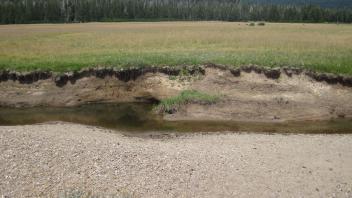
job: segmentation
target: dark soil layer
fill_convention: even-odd
[[[232,68],[228,66],[211,64],[202,66],[170,67],[155,67],[133,68],[120,69],[110,68],[90,68],[77,71],[60,74],[56,74],[48,71],[37,71],[22,73],[14,71],[5,70],[0,73],[0,82],[11,80],[13,81],[17,81],[22,84],[28,84],[42,80],[53,79],[58,87],[64,86],[69,82],[73,84],[78,80],[85,77],[93,77],[104,78],[108,76],[113,77],[125,82],[132,80],[136,80],[139,76],[149,73],[161,73],[173,76],[178,76],[183,71],[191,75],[198,73],[205,74],[205,68],[215,68],[225,70],[230,70],[234,76],[240,76],[242,71],[243,72],[251,73],[252,71],[259,74],[264,74],[267,78],[278,79],[283,72],[288,76],[304,74],[314,79],[319,82],[326,82],[330,84],[339,84],[352,87],[352,76],[339,75],[333,74],[315,72],[310,70],[306,70],[301,68],[285,67],[281,69],[279,68],[270,68],[253,65],[245,66],[238,68]]]

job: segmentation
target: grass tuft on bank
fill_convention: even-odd
[[[215,95],[211,95],[194,90],[186,90],[184,91],[183,91],[178,95],[174,97],[169,98],[162,100],[158,106],[157,105],[156,110],[159,112],[173,113],[182,105],[184,105],[190,103],[211,104],[213,104],[217,102],[220,98],[220,97]]]

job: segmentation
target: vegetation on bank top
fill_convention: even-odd
[[[102,23],[47,25],[20,25],[0,26],[0,70],[6,69],[22,71],[47,70],[60,72],[78,70],[82,68],[102,66],[113,67],[127,67],[190,65],[199,65],[207,63],[222,64],[232,66],[239,66],[253,64],[271,67],[284,66],[292,66],[332,73],[352,74],[352,25],[320,24],[289,24],[267,23],[263,26],[251,26],[247,23],[211,22],[159,22],[157,23]]]
[[[339,2],[334,3],[335,0],[328,3],[324,0],[305,1],[299,0],[198,0],[0,0],[0,23],[6,24],[21,23],[61,23],[101,21],[142,20],[144,21],[149,20],[153,21],[158,20],[203,20],[207,21],[211,20],[232,21],[262,21],[262,20],[274,22],[338,22],[347,23],[352,22],[352,8],[347,6],[352,4],[343,0],[338,0]],[[315,4],[308,4],[310,2]],[[321,5],[326,7],[319,7]]]
[[[157,111],[161,112],[172,113],[176,112],[178,108],[182,105],[184,105],[190,103],[211,104],[215,103],[219,100],[219,96],[211,95],[194,90],[187,90],[183,91],[178,95],[174,97],[169,98],[162,100],[158,106],[156,108]]]

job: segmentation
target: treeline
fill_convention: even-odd
[[[250,3],[270,4],[274,4],[289,5],[287,4],[294,5],[305,5],[309,4],[318,5],[322,7],[329,8],[352,8],[352,1],[350,0],[242,0]]]
[[[0,23],[4,24],[25,23],[62,23],[98,21],[144,20],[212,20],[235,21],[261,21],[284,22],[339,22],[348,23],[352,22],[352,9],[348,8],[324,8],[314,5],[303,5],[263,4],[252,4],[235,0],[0,0]]]

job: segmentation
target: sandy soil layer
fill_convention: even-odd
[[[170,120],[225,120],[271,122],[297,121],[314,120],[328,120],[332,118],[352,118],[352,88],[336,84],[329,84],[325,82],[318,82],[305,74],[295,75],[289,76],[283,73],[278,79],[267,78],[264,73],[250,72],[241,72],[241,76],[235,77],[229,70],[211,69],[208,68],[204,77],[200,80],[196,81],[191,84],[191,89],[196,90],[210,94],[220,95],[222,100],[213,105],[189,104],[181,107],[175,114],[165,115],[164,118]]]
[[[0,195],[12,197],[64,197],[69,194],[88,193],[95,195],[114,195],[118,197],[352,197],[352,135],[286,135],[242,134],[236,133],[207,135],[195,134],[172,138],[153,139],[149,138],[129,137],[108,130],[80,125],[60,123],[38,125],[9,127],[0,127]]]

